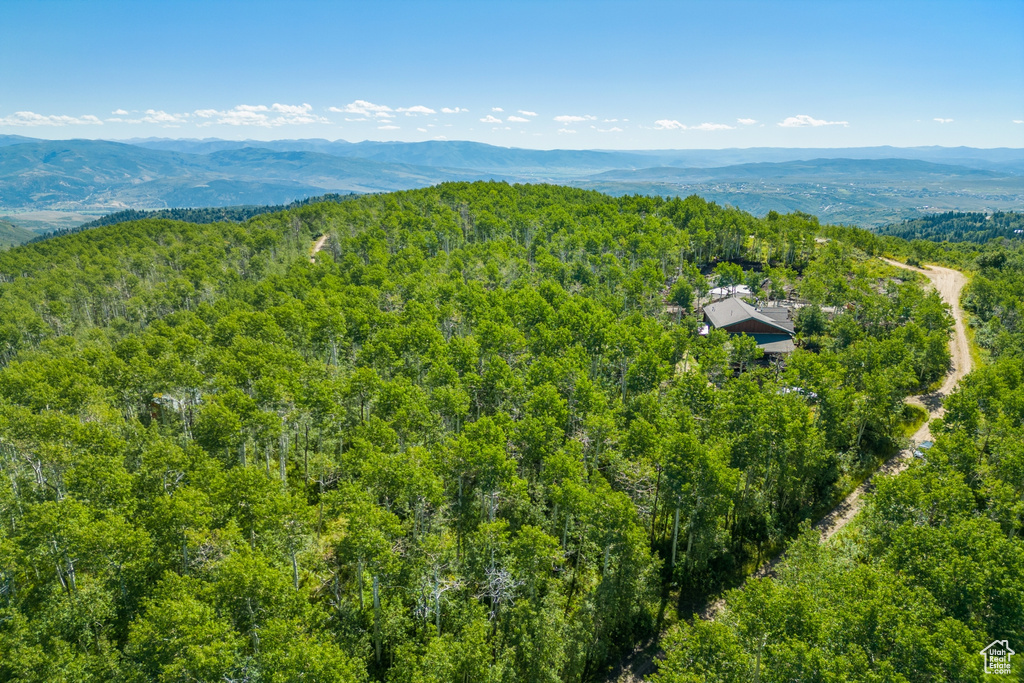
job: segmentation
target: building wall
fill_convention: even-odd
[[[768,325],[755,319],[748,319],[731,325],[723,327],[726,331],[735,334],[742,333],[753,334],[757,333],[766,334],[788,334],[788,332]]]

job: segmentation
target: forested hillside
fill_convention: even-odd
[[[921,239],[939,241],[984,243],[996,238],[1017,239],[1024,239],[1024,214],[1017,212],[974,213],[948,212],[887,225],[879,229],[880,234],[894,236],[909,240]]]
[[[164,219],[194,223],[243,222],[257,215],[278,212],[314,203],[347,201],[358,195],[329,193],[296,201],[286,205],[241,206],[185,208],[143,210],[129,209],[108,214],[92,221],[87,222],[69,230],[59,230],[35,237],[37,241],[61,235],[74,233],[97,227],[150,219]]]
[[[698,199],[620,198],[560,187],[459,184],[301,207],[236,223],[195,224],[151,219],[102,227],[0,252],[0,681],[590,681],[674,617],[676,596],[689,605],[739,578],[845,493],[902,440],[905,396],[933,384],[947,369],[950,316],[937,294],[925,292],[916,276],[869,257],[879,238],[849,229],[828,232],[803,213],[759,218]],[[787,641],[786,662],[808,662],[820,633],[870,640],[877,636],[859,610],[909,608],[877,627],[926,639],[935,671],[952,672],[985,632],[1014,638],[1020,603],[1010,578],[998,584],[998,606],[976,607],[986,588],[959,590],[931,574],[974,533],[990,540],[983,559],[1005,578],[1019,570],[1020,480],[1013,443],[1020,444],[1019,353],[979,385],[992,400],[949,411],[949,445],[936,445],[911,488],[893,484],[865,528],[879,536],[852,558],[815,564],[819,584],[794,580],[787,619],[808,645]],[[797,349],[785,362],[762,362],[750,337],[701,332],[694,307],[707,293],[712,269],[723,282],[747,282],[761,300],[798,296]],[[695,643],[742,663],[776,642],[740,618],[682,633],[662,680],[738,680],[684,673]],[[911,680],[919,661],[890,646],[873,669]],[[846,597],[852,616],[829,632],[818,602]],[[732,599],[733,613],[776,616],[758,592]],[[911,551],[935,533],[949,551],[926,562]],[[863,607],[852,599],[873,587],[886,590]],[[855,666],[878,653],[863,646],[847,658]],[[857,559],[877,548],[892,566]],[[310,262],[311,244],[323,233],[329,240]]]
[[[0,208],[13,209],[79,211],[131,207],[135,208],[214,207],[259,204],[286,204],[294,200],[330,192],[376,192],[420,187],[448,180],[478,179],[481,173],[398,164],[305,151],[277,152],[260,148],[227,149],[206,154],[192,154],[144,148],[117,142],[78,139],[74,140],[44,140],[0,146]]]
[[[985,365],[967,376],[945,402],[945,415],[931,424],[934,446],[920,450],[903,474],[880,480],[862,516],[826,545],[815,531],[807,530],[792,547],[776,578],[756,580],[727,595],[725,611],[714,621],[696,620],[673,631],[667,639],[667,658],[654,678],[658,683],[774,681],[984,681],[981,650],[995,639],[1018,643],[1024,639],[1024,453],[1024,249],[988,246],[969,264],[977,272],[962,297]],[[1010,676],[998,676],[1004,680],[1021,680],[1021,669],[1014,659]],[[968,247],[954,252],[956,262],[964,262]]]
[[[32,238],[33,233],[15,225],[6,220],[0,219],[0,250],[23,243]]]
[[[418,142],[321,140],[225,140],[221,139],[45,140],[0,135],[0,209],[9,210],[86,212],[172,208],[280,204],[329,192],[383,192],[423,187],[446,181],[503,180],[510,182],[556,182],[618,195],[644,194],[685,197],[694,194],[756,214],[806,212],[830,222],[873,228],[920,216],[923,211],[1020,211],[1024,204],[1024,150],[1011,148],[917,147],[685,149],[611,150],[524,149],[462,140],[433,139]]]

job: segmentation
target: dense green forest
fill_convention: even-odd
[[[971,310],[991,331],[978,337],[1000,362],[963,389],[928,460],[880,489],[861,534],[835,555],[799,533],[902,443],[905,398],[942,378],[949,364],[950,313],[916,276],[871,258],[885,245],[910,245],[848,228],[827,228],[805,214],[754,216],[697,198],[617,197],[560,187],[473,183],[312,204],[235,223],[200,224],[151,219],[106,226],[0,252],[0,681],[590,681],[681,612],[730,584],[798,535],[795,570],[731,594],[727,618],[674,631],[662,681],[749,680],[752,657],[763,657],[761,680],[973,680],[965,658],[984,637],[1020,635],[1020,349],[1018,323],[1020,253],[989,265],[971,291]],[[727,282],[747,282],[761,300],[798,297],[797,350],[784,362],[764,362],[749,337],[701,332],[693,307],[707,294],[711,272]],[[326,247],[310,262],[311,244],[326,233]],[[944,549],[921,559],[914,544]]]
[[[996,238],[1014,239],[1019,240],[1024,239],[1024,214],[1017,212],[974,213],[954,212],[946,212],[886,225],[878,229],[879,234],[894,236],[909,240],[921,239],[939,241],[984,243]]]
[[[673,631],[667,639],[667,658],[655,679],[660,683],[700,681],[908,681],[983,681],[979,651],[993,640],[1024,641],[1024,474],[1024,248],[1016,248],[978,251],[971,266],[976,272],[962,299],[986,365],[970,374],[945,401],[946,414],[931,425],[936,443],[897,477],[881,480],[864,513],[834,541],[823,546],[817,533],[808,529],[792,547],[776,579],[759,579],[728,595],[725,613],[715,622],[696,620]],[[1014,680],[1024,680],[1019,660],[1013,662]],[[964,261],[962,250],[954,261]]]
[[[70,230],[57,230],[36,237],[34,241],[39,241],[62,235],[75,233],[92,228],[148,219],[164,219],[194,223],[243,222],[257,215],[282,211],[316,203],[345,201],[356,197],[356,194],[346,194],[328,193],[320,196],[295,201],[287,205],[239,206],[159,209],[147,210],[129,209],[108,214],[95,220],[84,223]]]

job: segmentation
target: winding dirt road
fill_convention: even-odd
[[[954,320],[954,333],[950,341],[951,368],[939,389],[931,393],[907,398],[906,402],[924,408],[928,413],[928,418],[912,437],[912,442],[909,448],[900,452],[887,461],[826,516],[814,526],[822,533],[823,540],[827,540],[849,523],[863,505],[863,494],[872,488],[874,477],[895,475],[906,469],[918,444],[931,440],[929,422],[945,413],[941,402],[973,367],[963,314],[959,302],[961,291],[968,281],[962,272],[938,266],[918,268],[883,258],[886,263],[925,275],[943,299],[950,307]]]
[[[310,258],[310,263],[315,263],[316,259],[315,258],[316,254],[324,247],[329,237],[329,235],[325,233],[315,242],[312,248]]]
[[[952,366],[943,383],[937,391],[930,394],[908,398],[907,402],[921,406],[928,411],[931,419],[941,416],[943,412],[941,405],[942,399],[952,391],[959,382],[972,368],[972,362],[963,314],[959,304],[960,295],[967,281],[963,273],[952,269],[929,265],[926,269],[916,268],[888,259],[881,259],[891,265],[920,273],[928,277],[932,285],[951,309],[955,324],[954,335],[950,342]],[[927,422],[914,436],[915,441],[931,440]]]
[[[940,388],[936,391],[925,395],[909,397],[906,402],[923,407],[928,412],[929,418],[914,434],[909,448],[898,453],[886,462],[817,523],[815,527],[826,541],[849,523],[863,507],[864,494],[870,490],[876,477],[895,475],[906,469],[918,444],[932,439],[928,423],[943,414],[942,401],[972,368],[972,364],[963,313],[959,304],[960,295],[967,281],[962,272],[938,266],[918,268],[883,258],[887,264],[925,275],[950,308],[954,319],[954,333],[950,341],[951,368]],[[643,680],[655,670],[656,661],[664,654],[656,643],[649,643],[643,648],[638,650],[618,667],[612,678],[620,683],[634,683]],[[776,566],[785,557],[784,553],[753,572],[751,578],[761,578],[773,575]],[[725,598],[720,598],[706,607],[699,615],[708,620],[716,618],[725,607]]]

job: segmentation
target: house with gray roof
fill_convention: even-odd
[[[754,307],[737,297],[732,297],[704,306],[704,320],[711,327],[722,329],[731,334],[746,334],[753,337],[764,352],[769,355],[789,353],[795,349],[793,338],[795,332],[790,309],[784,308],[764,309]]]

